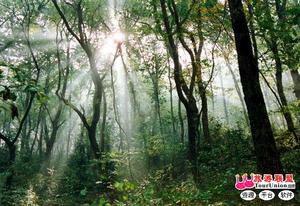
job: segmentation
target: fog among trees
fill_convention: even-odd
[[[41,0],[0,0],[0,205],[44,206],[69,205],[101,206],[118,205],[143,205],[298,205],[300,200],[299,192],[295,191],[295,198],[287,203],[277,198],[269,202],[258,199],[249,202],[241,200],[240,193],[234,187],[236,174],[294,174],[295,182],[299,182],[300,150],[300,75],[299,70],[300,60],[300,5],[298,0],[263,0],[259,1],[221,0]]]

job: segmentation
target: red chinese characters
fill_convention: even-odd
[[[262,182],[262,175],[256,174],[254,175],[253,176],[253,181],[257,183],[260,182]]]
[[[281,174],[274,174],[274,181],[279,183],[282,182],[283,182],[283,175]]]
[[[272,180],[272,175],[270,174],[264,174],[264,179],[262,179],[266,182],[271,182]]]
[[[292,183],[290,182],[294,182],[293,175],[294,174],[286,174],[285,176],[285,180],[286,184],[288,182]]]

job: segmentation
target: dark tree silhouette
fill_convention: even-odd
[[[283,172],[280,160],[280,157],[276,147],[272,129],[268,116],[262,92],[259,81],[259,70],[257,61],[255,59],[252,48],[249,31],[241,0],[229,0],[229,4],[232,26],[234,33],[237,54],[238,56],[239,71],[246,104],[248,111],[252,136],[257,162],[257,167],[260,173],[270,173]]]

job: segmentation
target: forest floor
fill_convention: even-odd
[[[46,185],[42,193],[40,186],[36,187],[31,184],[26,192],[26,194],[21,202],[21,206],[109,206],[113,205],[120,206],[171,206],[175,205],[182,206],[298,206],[300,198],[299,189],[293,201],[286,202],[276,198],[267,202],[257,198],[252,201],[244,201],[239,196],[239,191],[230,190],[224,191],[220,188],[219,192],[210,193],[204,186],[197,189],[190,177],[187,181],[167,184],[154,189],[151,183],[146,187],[142,185],[138,186],[133,190],[117,195],[117,199],[111,201],[107,201],[111,195],[107,194],[106,198],[100,192],[82,192],[77,196],[72,195],[67,193],[63,194],[57,192],[57,181],[54,180],[60,177],[55,175],[44,177],[40,176],[39,178],[43,178],[50,184]]]
[[[283,201],[276,197],[270,201],[264,201],[257,198],[252,201],[245,201],[240,198],[240,192],[234,188],[235,174],[242,174],[245,172],[255,172],[256,165],[255,161],[255,157],[250,150],[248,151],[244,149],[242,140],[237,140],[237,134],[230,132],[231,140],[219,145],[208,151],[202,147],[199,157],[199,172],[200,180],[198,186],[194,183],[192,176],[188,173],[188,165],[178,158],[176,162],[157,168],[146,174],[141,166],[138,167],[138,163],[133,164],[133,172],[136,177],[141,176],[134,181],[130,179],[130,175],[120,173],[114,181],[105,187],[101,187],[102,182],[88,178],[92,175],[86,166],[80,168],[79,163],[85,165],[89,164],[81,159],[73,160],[82,157],[80,153],[58,165],[55,169],[43,166],[41,167],[38,161],[31,160],[26,163],[16,164],[16,171],[20,171],[16,174],[14,187],[8,191],[0,191],[1,206],[113,206],[171,206],[175,205],[188,206],[285,206],[296,206],[300,205],[300,188],[298,187],[293,200],[289,201]],[[298,184],[300,180],[299,168],[300,152],[299,148],[278,147],[281,149],[281,160],[286,172],[294,174],[295,180]],[[126,167],[120,167],[115,170],[121,172],[127,171]],[[238,145],[234,145],[233,142],[242,142]],[[138,175],[142,173],[144,176]],[[255,191],[258,195],[259,191]]]
[[[119,182],[126,186],[124,190],[115,184],[110,192],[103,193],[100,191],[89,191],[85,189],[74,195],[71,191],[60,191],[60,184],[68,184],[67,182],[63,183],[60,181],[62,177],[62,171],[49,170],[45,173],[38,173],[31,178],[26,187],[17,187],[12,193],[11,198],[14,198],[13,202],[19,202],[11,205],[26,206],[109,206],[113,205],[120,206],[171,206],[175,205],[188,206],[295,206],[299,205],[300,199],[299,189],[293,201],[286,202],[277,198],[267,202],[257,198],[252,201],[245,201],[240,198],[240,192],[234,189],[234,179],[226,181],[226,174],[208,174],[207,178],[203,178],[201,185],[197,188],[191,177],[186,177],[183,181],[175,180],[165,179],[157,174],[138,183],[131,183],[127,180]],[[14,200],[19,199],[19,201]]]

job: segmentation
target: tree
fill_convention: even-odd
[[[21,7],[25,7],[21,12],[23,19],[19,23],[22,29],[25,39],[24,37],[23,41],[29,52],[31,60],[29,64],[27,65],[30,72],[32,76],[29,82],[23,81],[27,83],[27,87],[26,92],[27,99],[24,111],[17,127],[16,126],[16,131],[14,135],[7,135],[1,132],[0,133],[0,137],[5,143],[8,149],[9,153],[9,166],[13,165],[16,159],[17,143],[20,137],[25,124],[28,118],[33,105],[34,100],[37,95],[38,91],[38,84],[40,77],[41,69],[36,56],[34,52],[30,38],[30,34],[29,30],[32,22],[35,17],[36,13],[35,9],[28,4],[23,4],[23,3],[17,6]],[[13,168],[11,168],[11,171],[6,180],[6,185],[8,188],[11,186],[13,177],[15,172]],[[16,117],[16,112],[18,113],[17,107],[13,107],[15,112],[12,112],[12,118]],[[8,64],[4,65],[11,69],[17,69],[12,65]],[[10,14],[16,17],[16,13],[13,9]],[[10,94],[8,99],[4,95],[3,100],[5,101],[10,98]],[[40,6],[43,6],[43,2],[38,2]],[[24,79],[19,76],[16,80]],[[9,92],[8,86],[6,89]]]
[[[287,125],[288,131],[292,133],[295,137],[297,141],[298,139],[295,130],[294,121],[293,123],[292,115],[289,108],[288,107],[288,102],[285,94],[283,85],[282,74],[284,70],[283,68],[283,64],[280,56],[280,52],[278,44],[279,44],[279,38],[276,32],[274,21],[271,14],[271,10],[269,6],[269,2],[265,0],[262,4],[262,8],[257,7],[263,11],[260,12],[260,18],[257,19],[263,38],[266,42],[267,46],[270,50],[272,53],[273,58],[275,62],[275,71],[276,85],[278,94],[280,101],[280,103],[279,101],[281,111],[285,119]],[[265,15],[263,19],[262,15]],[[266,24],[265,26],[266,22],[268,22],[267,25]],[[255,38],[255,36],[253,33],[254,37],[252,38]]]
[[[95,52],[95,48],[92,47],[92,44],[87,37],[88,36],[84,33],[86,25],[84,23],[84,18],[83,14],[82,1],[77,2],[72,5],[76,13],[77,17],[77,21],[78,35],[70,25],[66,17],[60,8],[56,0],[51,0],[64,23],[67,29],[70,33],[77,41],[85,52],[88,58],[90,67],[91,75],[95,90],[93,100],[93,113],[91,121],[89,122],[83,112],[82,112],[74,105],[70,102],[61,96],[61,97],[65,104],[70,106],[78,115],[83,123],[84,126],[87,130],[90,143],[92,150],[94,154],[95,158],[100,158],[100,149],[98,143],[96,139],[97,130],[97,126],[100,118],[100,110],[102,97],[103,87],[103,80],[105,76],[100,77],[97,67]]]
[[[202,106],[201,110],[202,114],[202,124],[204,137],[207,142],[211,141],[210,133],[209,133],[208,110],[206,92],[206,86],[203,79],[203,69],[201,63],[201,56],[204,43],[204,39],[202,26],[203,28],[202,22],[201,5],[198,3],[195,10],[199,13],[194,20],[195,24],[193,27],[197,28],[195,32],[187,32],[183,27],[184,22],[180,22],[180,18],[178,10],[174,0],[172,0],[168,3],[168,7],[174,19],[177,31],[179,41],[188,53],[190,57],[193,71],[196,77],[191,77],[196,79],[191,81],[191,82],[195,81],[198,87],[200,95]],[[190,47],[183,35],[187,35],[192,43]],[[192,3],[190,10],[194,10]],[[195,83],[191,83],[192,86]],[[190,26],[191,29],[191,25]]]
[[[252,136],[257,162],[257,169],[262,173],[282,173],[283,171],[280,160],[279,154],[277,150],[270,122],[268,116],[264,100],[259,81],[259,71],[258,64],[254,57],[247,23],[241,0],[229,0],[229,4],[231,20],[234,33],[237,54],[238,56],[239,71],[246,104],[248,112]]]
[[[176,86],[177,93],[181,102],[182,102],[185,107],[187,116],[188,126],[188,145],[189,151],[188,158],[192,165],[192,172],[196,182],[198,182],[197,177],[198,179],[197,162],[197,141],[199,141],[199,111],[197,107],[196,100],[193,94],[195,82],[195,77],[199,71],[193,70],[192,79],[191,77],[190,87],[184,79],[182,71],[182,67],[180,63],[178,51],[178,46],[176,45],[167,11],[166,3],[164,0],[160,0],[160,4],[162,12],[163,23],[164,25],[167,38],[167,43],[169,52],[174,64],[174,78]]]
[[[68,38],[67,40],[66,57],[66,61],[67,63],[64,69],[63,67],[62,69],[60,52],[59,45],[59,41],[57,37],[56,39],[57,49],[56,53],[56,57],[58,60],[58,68],[59,70],[58,75],[58,80],[57,87],[55,92],[59,100],[59,104],[57,109],[54,115],[52,117],[51,113],[46,105],[45,106],[47,112],[50,120],[52,129],[51,132],[50,137],[46,139],[46,151],[45,153],[46,159],[49,159],[56,139],[59,128],[63,125],[64,121],[61,120],[62,115],[63,111],[63,101],[60,101],[61,98],[64,99],[66,98],[66,93],[68,80],[70,73],[70,41]]]
[[[283,43],[283,50],[284,52],[287,56],[287,60],[286,64],[287,64],[290,70],[290,74],[291,74],[294,86],[294,91],[295,95],[298,100],[300,99],[300,73],[299,75],[297,64],[298,60],[297,53],[295,50],[295,43],[293,42],[297,42],[297,40],[295,41],[290,33],[283,33],[285,34],[282,39]],[[280,30],[282,31],[293,30],[292,25],[293,25],[293,21],[289,21],[287,17],[287,13],[286,9],[288,1],[284,0],[283,1],[277,0],[275,0],[275,6],[277,15],[279,20]],[[297,20],[295,22],[297,25]],[[298,18],[297,16],[296,19]]]

